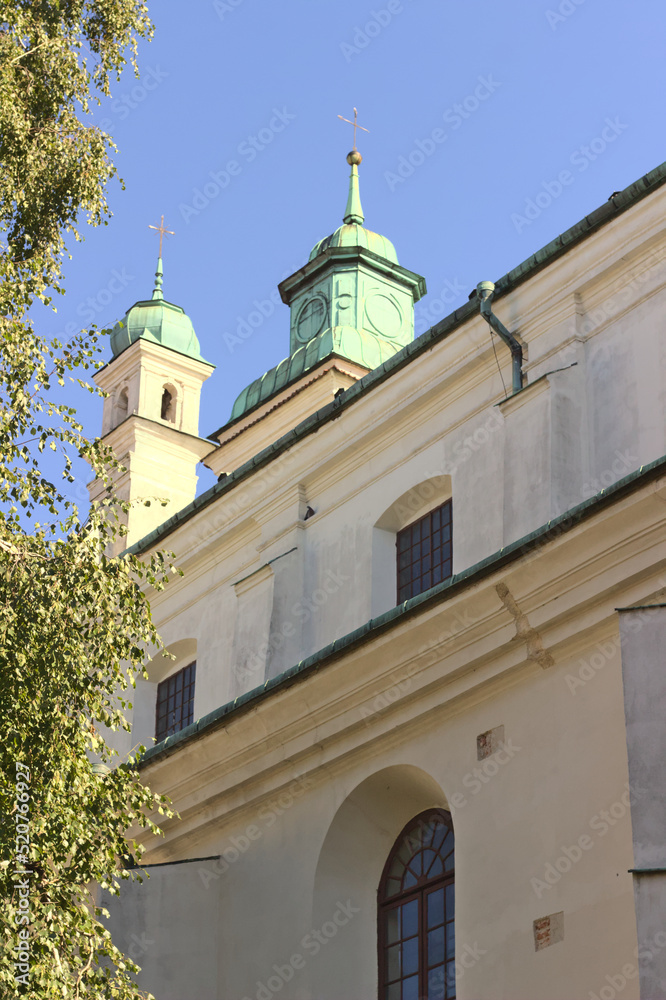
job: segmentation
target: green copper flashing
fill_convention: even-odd
[[[237,398],[233,406],[230,422],[239,418],[285,388],[326,359],[335,356],[347,359],[369,370],[376,368],[393,355],[396,349],[394,345],[378,337],[352,327],[334,327],[323,331],[244,389]]]
[[[361,204],[360,196],[358,170],[357,162],[354,160],[351,164],[348,199],[343,220],[345,224],[357,223],[355,224],[362,225],[364,221],[364,216]]]
[[[155,276],[155,283],[151,299],[138,301],[128,310],[124,318],[114,325],[110,339],[113,358],[117,357],[133,343],[140,339],[156,343],[193,359],[206,363],[200,352],[200,346],[191,320],[181,307],[164,300],[162,288],[163,280],[163,261],[159,256]]]

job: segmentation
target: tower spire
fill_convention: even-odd
[[[363,226],[364,216],[360,198],[358,170],[358,166],[362,160],[361,154],[357,150],[353,150],[347,156],[347,161],[351,167],[348,198],[343,221],[346,224],[356,223]]]
[[[153,300],[163,300],[163,295],[162,291],[163,275],[162,248],[163,240],[164,235],[175,235],[174,231],[168,230],[164,225],[164,215],[162,214],[160,223],[157,227],[151,224],[147,227],[159,232],[159,252],[157,265],[157,269],[155,275],[156,280],[152,296]]]
[[[349,190],[347,204],[343,218],[345,224],[355,223],[361,225],[365,221],[360,199],[358,172],[358,166],[362,161],[362,157],[356,147],[356,134],[358,129],[368,132],[368,128],[358,125],[357,119],[358,115],[357,108],[353,107],[354,117],[353,121],[340,115],[337,116],[345,122],[352,125],[354,130],[353,139],[353,149],[347,156],[347,161],[351,167]]]
[[[152,296],[152,300],[163,300],[162,283],[163,285],[163,263],[161,255],[157,262],[157,269],[155,273],[155,284]]]

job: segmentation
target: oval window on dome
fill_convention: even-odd
[[[365,309],[367,320],[376,333],[383,337],[391,339],[397,336],[402,329],[403,319],[400,308],[393,298],[381,293],[374,293],[367,298]]]
[[[303,343],[308,342],[320,332],[324,326],[327,315],[327,303],[324,296],[319,294],[310,298],[304,303],[299,312],[296,323],[296,337]]]

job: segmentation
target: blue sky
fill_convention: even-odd
[[[133,302],[151,294],[158,238],[147,226],[161,219],[177,233],[164,244],[164,297],[184,307],[193,320],[204,356],[218,368],[203,390],[200,429],[204,437],[226,421],[239,390],[288,354],[288,309],[277,300],[276,283],[305,263],[313,244],[340,225],[346,197],[351,129],[336,116],[352,117],[354,105],[369,133],[359,133],[361,192],[367,226],[393,240],[401,264],[425,276],[430,294],[417,306],[417,332],[422,332],[464,302],[479,280],[496,279],[665,158],[663,100],[666,32],[662,0],[381,0],[195,0],[189,4],[166,0],[150,6],[156,29],[154,42],[140,45],[140,82],[127,72],[95,116],[119,146],[117,162],[126,190],[114,181],[109,192],[113,218],[76,247],[67,268],[67,295],[58,301],[58,313],[34,313],[42,331],[54,335],[90,322],[111,326]],[[101,402],[72,389],[72,399],[91,435],[101,428]],[[203,470],[201,489],[213,481]]]

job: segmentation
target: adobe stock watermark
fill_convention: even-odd
[[[384,176],[390,191],[394,192],[397,186],[409,178],[448,140],[450,133],[458,130],[497,90],[502,85],[491,76],[479,76],[474,90],[443,113],[442,117],[449,130],[437,126],[423,139],[415,139],[413,148],[405,155],[399,156],[395,171],[385,171]]]
[[[457,301],[466,296],[470,284],[461,281],[456,277],[452,279],[445,279],[438,295],[432,299],[430,295],[424,300],[420,300],[415,309],[415,335],[418,336],[434,325],[444,317],[446,310],[451,308]]]
[[[633,268],[630,274],[630,280],[619,290],[614,292],[584,315],[571,323],[568,332],[571,337],[587,336],[593,331],[599,329],[604,323],[618,315],[622,310],[626,308],[640,290],[649,280],[662,272],[666,266],[666,258],[661,251],[656,251],[638,267]],[[576,347],[570,344],[566,346],[559,352],[558,356],[564,359],[568,356],[576,356]]]
[[[347,63],[351,62],[354,56],[361,54],[379,34],[389,26],[395,17],[405,10],[402,0],[389,0],[385,8],[370,11],[370,16],[364,24],[355,26],[352,42],[340,42],[340,49]]]
[[[571,844],[562,846],[560,855],[553,861],[545,864],[541,877],[534,876],[530,878],[530,885],[538,899],[560,881],[583,857],[585,853],[593,849],[599,841],[625,817],[633,801],[646,793],[647,789],[633,788],[627,783],[621,796],[606,809],[601,810],[591,818],[588,825],[591,833],[584,832]]]
[[[606,974],[605,983],[597,992],[590,991],[588,1000],[615,1000],[625,988],[631,980],[636,979],[639,975],[639,967],[632,963],[625,963],[619,972],[614,975]],[[633,957],[644,963],[650,963],[656,955],[666,947],[666,931],[658,931],[647,945],[640,945],[633,950]]]
[[[444,463],[444,473],[452,475],[475,454],[486,446],[497,431],[503,428],[504,420],[499,410],[494,407],[492,411],[475,430],[466,435],[460,440],[456,441],[451,450],[451,457],[446,459]]]
[[[263,981],[257,981],[253,998],[246,996],[242,1000],[270,1000],[282,991],[286,984],[294,978],[295,973],[304,969],[309,958],[315,957],[361,910],[349,898],[344,902],[338,901],[330,920],[325,921],[320,928],[315,928],[304,935],[299,944],[302,951],[296,952],[283,964],[273,964],[270,977]]]
[[[146,100],[150,93],[154,92],[169,75],[157,65],[156,67],[148,67],[146,71],[141,74],[140,79],[130,90],[111,102],[111,112],[122,122]],[[99,122],[99,128],[106,133],[113,127],[113,119],[105,118]]]
[[[12,895],[16,900],[14,907],[16,914],[15,920],[17,941],[13,949],[15,959],[13,963],[15,983],[25,986],[29,986],[30,958],[30,895],[31,889],[30,876],[34,873],[30,866],[30,769],[18,760],[15,764],[15,798],[13,811],[15,826],[14,855],[12,878]]]
[[[303,626],[326,605],[330,597],[338,592],[351,578],[340,572],[329,569],[324,575],[320,587],[314,589],[311,594],[295,602],[290,609],[290,617],[281,623],[272,635],[241,665],[234,665],[233,673],[240,683],[245,683],[258,674],[259,681],[263,680],[266,665],[273,653],[281,649],[286,640],[294,636],[298,628]]]
[[[179,203],[179,209],[181,217],[185,223],[189,224],[192,218],[196,217],[232,183],[233,178],[240,176],[245,165],[252,163],[274,140],[276,136],[283,132],[296,117],[283,106],[282,108],[273,108],[272,116],[267,123],[254,134],[250,134],[237,145],[236,152],[238,159],[232,158],[219,171],[209,171],[209,180],[199,187],[193,189],[190,203]]]
[[[619,634],[597,644],[594,652],[586,659],[580,659],[577,674],[568,673],[564,679],[572,695],[576,695],[579,688],[585,687],[614,657],[620,651],[621,643],[621,638]],[[650,610],[636,609],[635,615],[631,618],[627,617],[624,622],[624,628],[629,632],[636,634],[640,632],[645,624],[651,621],[651,615]],[[666,580],[659,580],[660,587],[666,586]]]
[[[232,13],[245,2],[243,0],[214,0],[213,7],[220,20],[223,21],[226,15]]]
[[[463,791],[458,791],[452,794],[449,799],[449,805],[452,815],[466,806],[470,798],[474,797],[480,793],[483,789],[522,749],[510,740],[501,742],[497,749],[478,766],[467,772],[462,779],[461,783],[467,791],[467,795]]]
[[[518,234],[529,226],[564,193],[565,189],[575,182],[576,174],[566,168],[558,173],[556,180],[542,180],[541,188],[534,197],[526,199],[522,213],[512,213],[510,218]],[[626,131],[630,125],[623,123],[618,116],[614,118],[606,118],[600,133],[587,144],[582,145],[572,152],[569,158],[569,164],[582,174],[590,165],[606,152],[609,147]]]
[[[404,669],[397,669],[393,671],[387,680],[387,688],[360,707],[359,712],[366,726],[370,725],[367,720],[381,713],[397,702],[411,689],[414,676],[421,668],[420,664],[415,660]],[[449,627],[441,632],[434,645],[423,647],[419,650],[420,655],[433,653],[433,663],[443,655],[442,649],[466,630],[477,623],[477,619],[472,617],[465,611],[461,612],[457,609],[446,619]]]
[[[252,336],[273,314],[278,306],[282,304],[279,289],[276,287],[264,297],[253,300],[251,309],[243,315],[237,314],[235,332],[225,331],[222,336],[229,353],[233,353],[236,349],[246,343]],[[279,279],[278,284],[287,277],[299,269],[302,265],[298,262],[284,271]]]
[[[108,308],[115,299],[122,294],[129,285],[135,280],[135,276],[128,273],[127,268],[123,267],[121,269],[115,268],[111,271],[107,282],[92,295],[88,296],[76,306],[75,313],[85,325],[96,322],[101,329],[106,323],[99,323],[99,317],[103,314],[108,315]],[[69,321],[61,332],[54,336],[68,339],[75,336],[81,332],[81,325]]]
[[[212,506],[209,516],[197,525],[198,542],[205,541],[231,525],[236,519],[246,517],[247,513],[266,500],[267,496],[289,471],[294,458],[291,449],[286,449],[258,469],[253,469],[251,473],[238,478],[233,487]],[[239,470],[234,470],[227,478],[224,473],[219,479],[222,484],[226,478],[232,479]]]
[[[585,3],[585,0],[562,0],[556,10],[548,9],[545,13],[546,18],[552,30],[556,30],[560,24],[567,22],[570,17]]]
[[[253,843],[261,839],[266,829],[272,827],[279,818],[291,808],[294,804],[315,782],[307,776],[301,776],[290,783],[288,787],[276,797],[260,807],[257,816],[257,821],[247,825],[241,833],[230,837],[220,853],[220,857],[205,867],[197,869],[204,888],[208,889],[211,882],[219,879],[234,864],[251,849]]]

